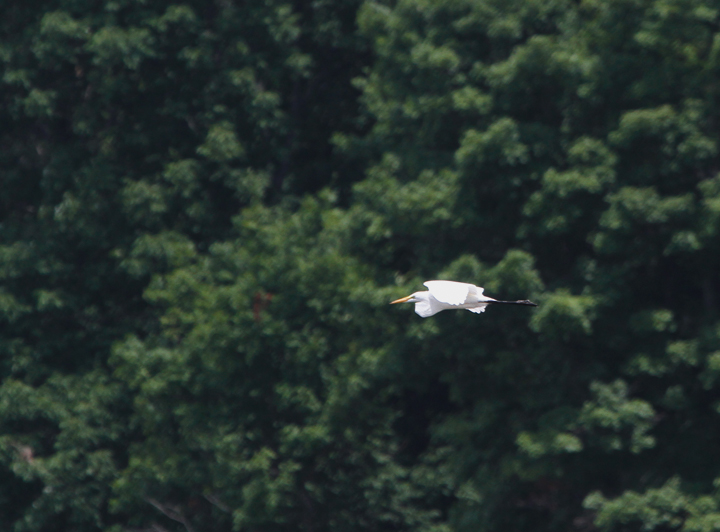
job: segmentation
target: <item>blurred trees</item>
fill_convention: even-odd
[[[426,530],[714,530],[718,523],[717,377],[720,373],[720,188],[717,127],[720,13],[705,0],[497,2],[491,0],[210,3],[88,2],[61,0],[3,7],[2,38],[0,241],[0,372],[0,525],[11,530]],[[538,309],[493,308],[482,316],[450,311],[427,320],[386,304],[434,277],[480,283],[491,296],[537,299]]]

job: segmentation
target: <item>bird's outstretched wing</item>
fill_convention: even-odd
[[[470,284],[451,281],[436,280],[434,281],[428,281],[424,283],[434,298],[439,301],[451,305],[462,305],[468,302],[468,296],[472,295],[482,295],[483,289]]]

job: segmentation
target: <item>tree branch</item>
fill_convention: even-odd
[[[182,524],[186,528],[187,532],[196,532],[188,520],[177,507],[171,507],[163,504],[152,498],[145,498],[146,502],[152,505],[169,518]]]

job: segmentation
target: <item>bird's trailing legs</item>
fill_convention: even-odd
[[[496,303],[503,304],[513,304],[531,306],[538,306],[537,304],[532,302],[528,300],[506,301],[494,300],[490,300],[486,303],[492,304]]]

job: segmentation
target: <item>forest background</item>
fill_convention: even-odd
[[[720,529],[720,10],[713,0],[266,0],[260,1],[28,0],[1,4],[0,22],[0,529],[19,532],[224,531],[709,531]],[[492,308],[482,316],[456,311],[421,320],[409,307],[387,306],[433,278],[473,282],[501,299],[531,298],[541,306]]]

